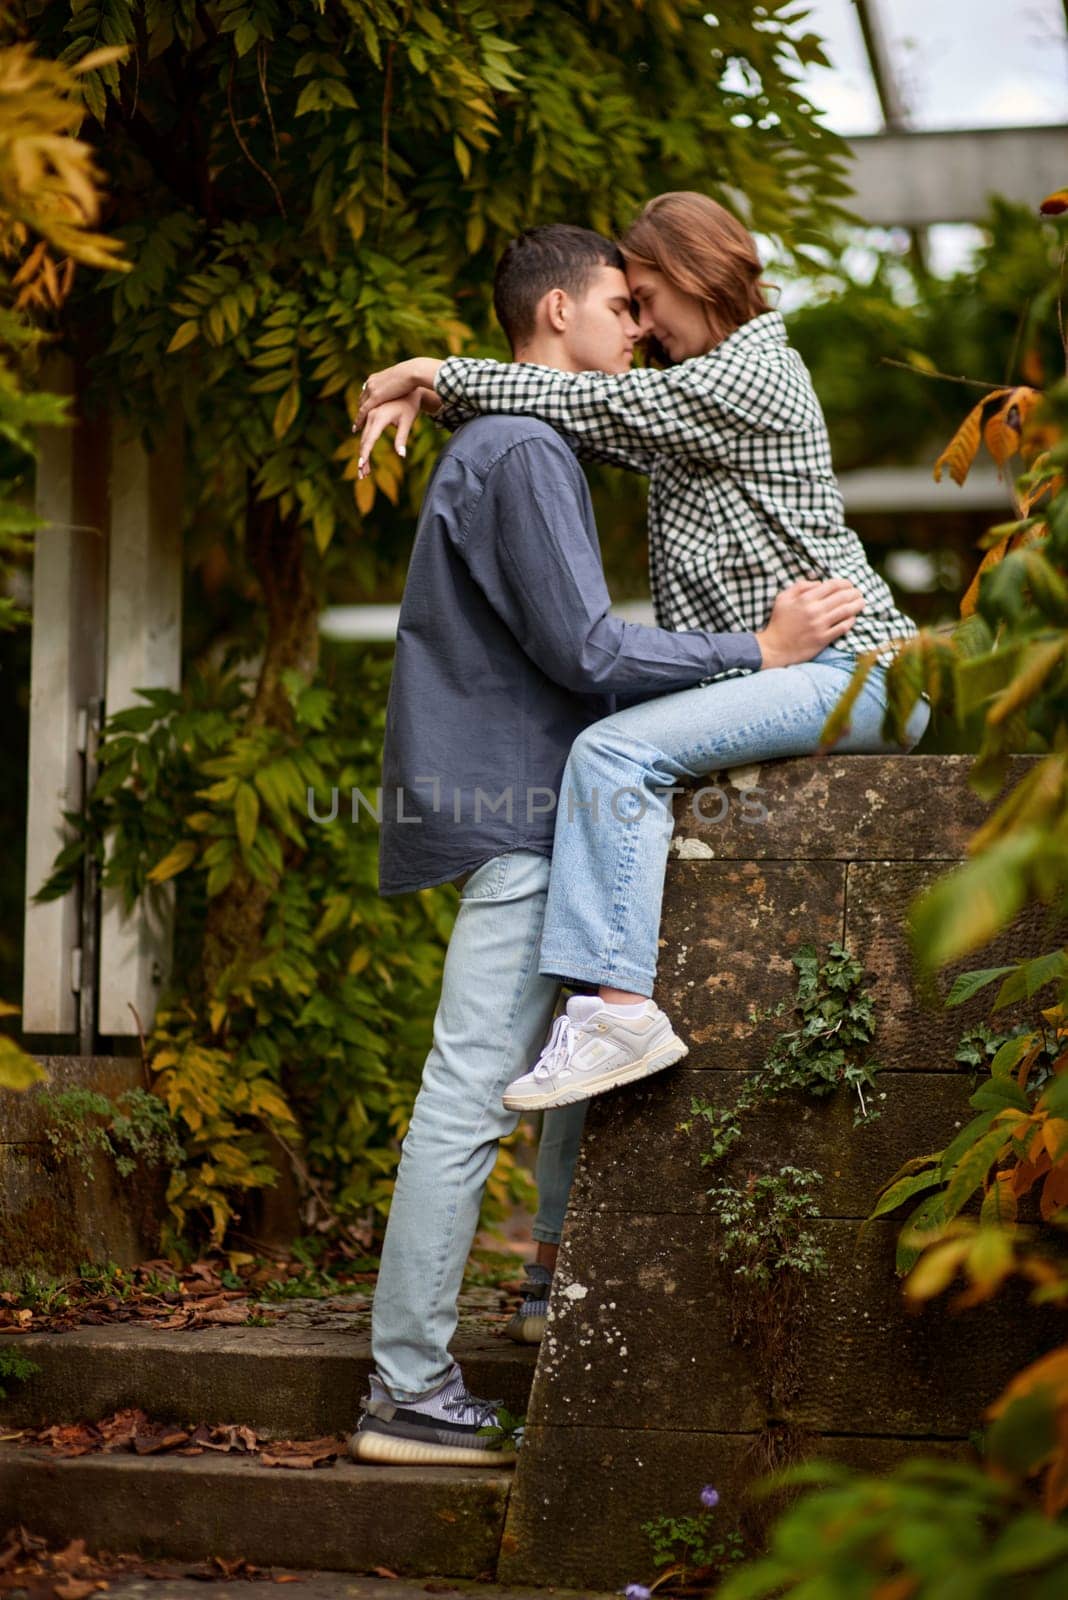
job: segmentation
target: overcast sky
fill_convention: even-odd
[[[913,127],[925,129],[1068,123],[1068,37],[1063,0],[871,0],[887,42]],[[875,131],[881,124],[853,0],[810,0],[807,27],[824,38],[833,70],[810,69],[809,80],[813,103],[826,112],[828,124],[845,134]]]

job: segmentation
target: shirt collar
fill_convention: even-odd
[[[733,351],[746,345],[767,345],[786,342],[787,336],[782,314],[776,310],[770,310],[755,317],[735,330],[708,354],[717,355],[728,350]]]

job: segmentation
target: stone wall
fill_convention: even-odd
[[[162,1204],[161,1181],[150,1173],[124,1181],[107,1158],[97,1153],[86,1162],[69,1159],[47,1139],[42,1091],[95,1090],[114,1098],[143,1083],[140,1058],[94,1057],[41,1057],[49,1082],[24,1091],[0,1090],[0,1269],[35,1269],[54,1274],[75,1271],[81,1262],[110,1262],[125,1267],[156,1253]]]
[[[703,1484],[719,1488],[723,1528],[731,1526],[747,1485],[788,1448],[882,1470],[910,1451],[960,1454],[1005,1380],[1031,1356],[1063,1337],[1062,1317],[1051,1309],[1024,1312],[1020,1294],[954,1316],[943,1299],[916,1315],[906,1308],[893,1264],[900,1220],[880,1221],[856,1237],[880,1187],[906,1159],[942,1148],[970,1115],[971,1078],[952,1059],[961,1032],[985,1015],[989,994],[952,1013],[920,999],[912,979],[903,918],[913,896],[957,858],[987,810],[966,787],[970,757],[851,757],[793,760],[736,773],[697,808],[681,795],[665,900],[658,998],[691,1048],[682,1066],[591,1104],[502,1550],[500,1580],[607,1587],[649,1578],[653,1568],[640,1523],[654,1516],[694,1514]],[[748,1023],[748,1012],[795,996],[794,950],[842,939],[864,963],[878,1010],[879,1119],[855,1130],[848,1096],[780,1104],[748,1119],[744,1145],[712,1175],[701,1163],[703,1120],[681,1132],[694,1093],[722,1105],[765,1056],[776,1022]],[[784,1164],[816,1168],[823,1176],[816,1232],[830,1262],[787,1329],[798,1378],[786,1391],[731,1324],[738,1293],[721,1261],[706,1191],[712,1182],[780,1169]],[[1043,949],[1038,923],[1024,925],[960,970]]]

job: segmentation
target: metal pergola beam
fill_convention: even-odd
[[[850,179],[856,192],[850,206],[871,225],[922,227],[935,224],[977,222],[986,214],[991,196],[998,196],[1036,209],[1043,196],[1064,185],[1068,159],[1068,126],[893,133],[855,137],[849,141],[853,157]]]

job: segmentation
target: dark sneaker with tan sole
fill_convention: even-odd
[[[408,1465],[447,1465],[509,1468],[515,1464],[515,1446],[507,1439],[502,1449],[497,1412],[504,1402],[478,1399],[467,1392],[459,1365],[455,1364],[440,1386],[411,1402],[395,1402],[376,1374],[370,1376],[370,1393],[362,1402],[363,1415],[350,1441],[350,1453],[356,1461]]]
[[[553,1274],[549,1269],[537,1263],[526,1264],[526,1279],[522,1287],[523,1300],[505,1328],[506,1336],[519,1343],[528,1344],[539,1344],[544,1334]]]

